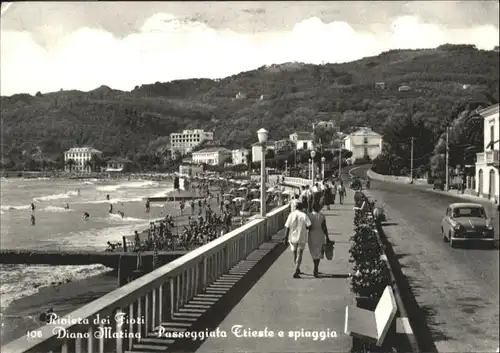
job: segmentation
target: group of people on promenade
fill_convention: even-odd
[[[308,244],[308,248],[313,261],[314,268],[313,273],[313,277],[319,277],[319,266],[320,262],[324,257],[326,250],[329,246],[333,250],[334,241],[329,238],[328,233],[325,216],[320,212],[325,205],[329,210],[331,205],[335,204],[337,193],[339,196],[339,203],[342,205],[347,194],[343,181],[340,179],[336,182],[332,180],[316,183],[311,187],[308,185],[302,187],[302,192],[293,196],[290,202],[291,211],[285,223],[286,234],[284,239],[284,243],[289,245],[292,252],[294,261],[293,274],[293,278],[299,278],[302,273],[300,269],[305,245]]]

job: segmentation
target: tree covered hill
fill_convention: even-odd
[[[198,128],[213,130],[216,138],[229,147],[247,146],[256,140],[256,131],[263,126],[270,131],[270,139],[274,140],[286,137],[295,130],[310,130],[312,120],[335,120],[343,132],[357,126],[369,126],[382,134],[387,125],[408,113],[408,100],[438,139],[443,121],[455,109],[466,102],[481,100],[484,92],[498,96],[499,56],[498,51],[483,51],[469,45],[444,45],[435,49],[409,50],[394,50],[349,63],[316,65],[297,63],[266,66],[218,80],[192,79],[138,86],[131,92],[124,92],[104,86],[90,92],[64,91],[36,95],[20,94],[1,98],[1,110],[3,141],[3,157],[16,160],[38,153],[54,158],[63,151],[76,145],[91,145],[110,155],[130,156],[136,153],[151,152],[166,141],[164,136],[183,129]],[[404,85],[411,87],[411,92],[399,92],[398,88]],[[383,82],[386,87],[376,86],[376,82]]]

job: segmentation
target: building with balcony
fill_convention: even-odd
[[[312,133],[308,132],[295,132],[289,136],[290,141],[294,143],[296,151],[297,150],[312,150],[313,148],[313,137]]]
[[[247,164],[247,158],[249,153],[248,149],[246,149],[242,148],[244,149],[238,149],[232,150],[232,164],[236,165],[241,164]]]
[[[193,153],[192,156],[192,162],[198,164],[218,165],[222,165],[230,161],[232,157],[232,151],[226,148],[222,147],[209,147]]]
[[[203,173],[203,166],[197,165],[185,164],[181,164],[179,167],[179,176],[197,176]]]
[[[382,136],[374,131],[367,127],[363,127],[356,131],[343,137],[343,144],[345,149],[351,151],[353,160],[362,159],[368,157],[373,160],[381,153],[382,149]]]
[[[195,129],[193,130],[183,130],[182,133],[174,133],[170,134],[170,148],[172,155],[176,152],[180,152],[182,154],[190,153],[194,147],[195,147],[206,141],[213,141],[214,137],[213,132],[206,132],[201,129]]]
[[[487,198],[493,200],[499,201],[499,189],[498,185],[499,181],[499,131],[500,127],[499,120],[499,104],[496,104],[481,110],[477,113],[484,118],[484,147],[483,152],[477,154],[476,162],[475,191],[478,196]]]
[[[76,147],[70,149],[64,153],[65,171],[69,171],[81,173],[89,173],[92,171],[92,167],[90,163],[94,155],[101,156],[102,152],[98,150],[91,147]]]

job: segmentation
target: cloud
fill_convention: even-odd
[[[1,30],[1,95],[25,92],[32,94],[38,91],[45,92],[67,89],[90,90],[102,85],[124,90],[130,90],[141,84],[199,77],[218,78],[270,64],[297,61],[317,64],[323,62],[344,62],[371,56],[390,49],[403,48],[428,48],[447,43],[468,43],[477,45],[480,49],[491,49],[499,43],[498,27],[488,25],[465,28],[447,28],[437,24],[423,23],[416,17],[408,16],[399,17],[389,25],[379,24],[376,31],[356,31],[348,22],[336,22],[324,23],[317,17],[308,18],[298,23],[289,31],[274,31],[244,34],[228,29],[212,29],[205,23],[189,18],[181,18],[165,13],[158,13],[151,17],[134,33],[122,38],[118,38],[103,30],[82,28],[67,34],[58,26],[47,26],[37,32],[36,36],[28,32]]]

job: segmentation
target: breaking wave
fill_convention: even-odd
[[[25,210],[30,209],[30,205],[15,206],[7,205],[1,205],[0,207],[3,212],[14,210]]]
[[[65,207],[52,206],[48,206],[44,208],[43,207],[42,211],[49,212],[70,212],[74,210],[68,209],[63,208]]]
[[[79,203],[88,204],[98,204],[105,203],[110,204],[108,203],[114,204],[123,203],[134,202],[138,202],[143,201],[143,197],[134,197],[130,198],[112,198],[109,200],[104,199],[102,200],[95,200],[91,201],[81,202]]]
[[[110,269],[102,265],[74,266],[25,265],[2,265],[0,273],[0,305],[2,309],[6,308],[12,301],[38,292],[41,288],[60,284],[89,277],[109,271]]]
[[[160,184],[158,182],[152,181],[138,181],[134,182],[128,182],[115,185],[110,185],[102,186],[95,188],[99,191],[103,191],[106,192],[115,191],[119,189],[126,188],[137,188],[152,187],[157,186]]]
[[[57,194],[50,195],[34,198],[33,200],[37,202],[47,201],[61,199],[66,199],[71,197],[72,196],[77,196],[79,192],[75,191],[69,191],[69,192]]]

